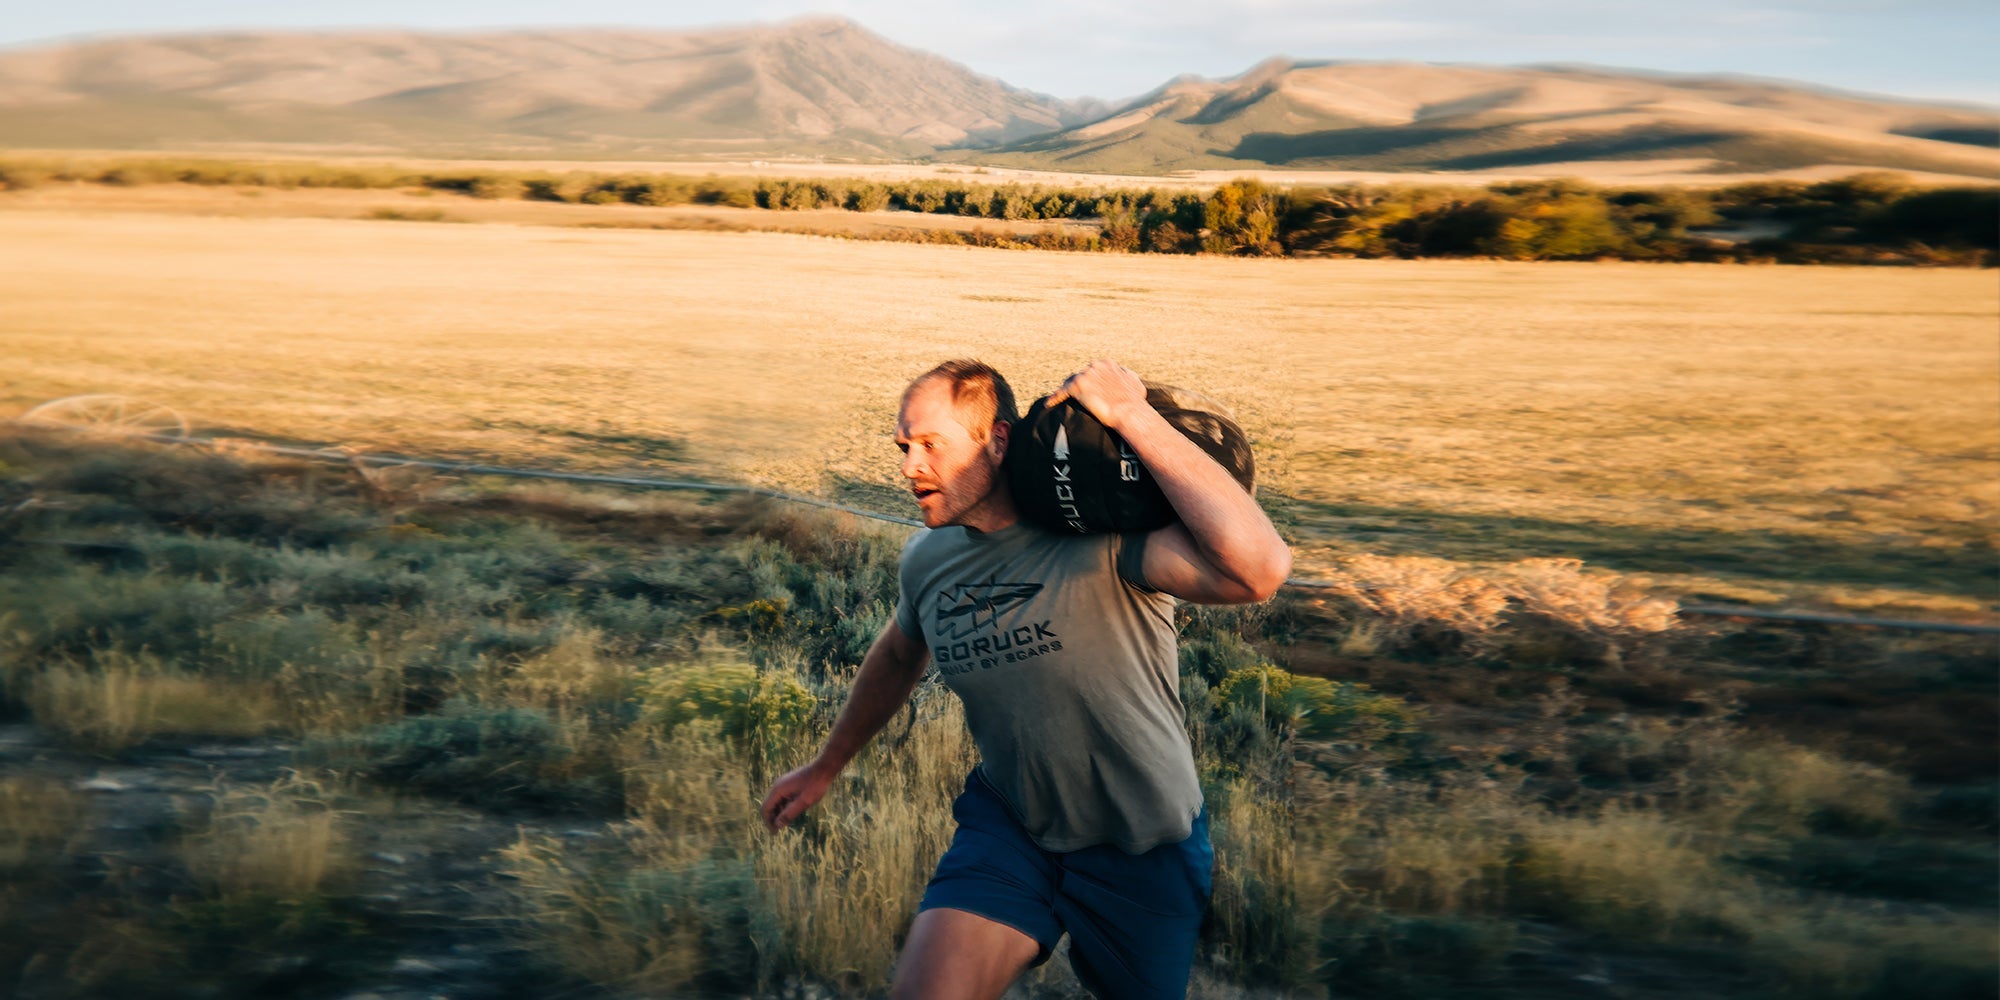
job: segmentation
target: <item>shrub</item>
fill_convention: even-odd
[[[560,176],[532,176],[523,179],[524,197],[528,200],[581,203],[585,195],[598,188],[599,176],[577,172],[571,172]]]
[[[442,209],[404,209],[388,207],[380,207],[369,211],[362,217],[370,220],[385,221],[448,222],[457,220],[449,216]]]
[[[52,471],[40,484],[46,492],[80,494],[105,520],[138,520],[159,526],[205,532],[254,541],[285,542],[314,548],[353,538],[382,525],[382,518],[348,491],[312,491],[297,488],[288,476],[306,474],[297,466],[249,466],[221,456],[188,457],[155,450],[105,448]]]
[[[716,721],[725,736],[742,741],[777,741],[803,727],[812,716],[817,703],[811,691],[792,674],[759,670],[748,663],[723,661],[662,667],[648,673],[640,682],[641,719],[670,731],[681,724],[699,719]]]
[[[22,654],[83,662],[105,650],[136,654],[144,651],[166,663],[201,654],[206,646],[205,635],[240,611],[245,596],[225,584],[156,574],[107,574],[72,566],[69,572],[32,579],[0,576],[0,605],[15,608],[16,642]]]
[[[857,186],[849,191],[845,207],[851,211],[864,212],[880,212],[888,209],[890,205],[890,192],[881,185],[870,183]]]
[[[1140,249],[1141,231],[1137,225],[1128,220],[1120,220],[1108,224],[1101,230],[1100,237],[1106,250],[1114,252],[1134,252]]]
[[[740,180],[716,178],[711,176],[696,189],[693,198],[694,203],[739,208],[758,207],[755,188],[751,185]]]
[[[0,190],[24,190],[38,187],[52,179],[53,171],[38,164],[18,162],[0,162]]]
[[[505,174],[484,174],[474,177],[465,192],[475,198],[491,200],[510,200],[523,198],[527,190],[525,183],[517,176]]]
[[[691,180],[670,175],[656,175],[642,179],[636,179],[627,183],[627,199],[637,204],[652,206],[666,206],[688,204],[695,199],[697,192],[696,184]]]
[[[599,812],[617,807],[623,800],[622,780],[606,749],[591,745],[573,746],[564,730],[541,711],[513,707],[493,708],[454,698],[438,714],[413,717],[348,736],[325,740],[313,747],[314,753],[361,776],[429,793],[489,806]]]
[[[1190,239],[1174,222],[1161,222],[1145,230],[1142,242],[1146,250],[1157,253],[1189,253]]]
[[[1222,683],[1225,677],[1264,664],[1264,658],[1239,635],[1229,631],[1213,631],[1199,638],[1188,638],[1185,630],[1179,648],[1179,665],[1182,675],[1199,677],[1210,686]]]
[[[734,553],[747,567],[757,601],[739,608],[760,648],[784,646],[798,650],[810,670],[822,673],[859,662],[892,613],[896,593],[895,572],[902,539],[882,529],[855,527],[851,521],[789,512],[774,514],[755,528],[762,537],[734,546]]]
[[[1263,717],[1290,727],[1303,736],[1373,746],[1417,731],[1418,711],[1400,698],[1374,692],[1366,685],[1296,675],[1267,664],[1232,671],[1215,690],[1218,704],[1248,709],[1255,708]]]

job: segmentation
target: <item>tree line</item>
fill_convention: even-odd
[[[1474,257],[1526,260],[1622,260],[2000,266],[2000,186],[1923,187],[1892,173],[1864,173],[1826,181],[1765,180],[1720,187],[1602,187],[1575,180],[1516,181],[1475,188],[1439,185],[1277,185],[1253,179],[1236,179],[1210,190],[1003,184],[931,178],[893,181],[488,170],[411,171],[402,168],[203,160],[136,159],[83,163],[0,160],[0,190],[60,181],[129,185],[153,183],[378,189],[417,188],[490,199],[520,199],[582,204],[705,205],[778,211],[904,211],[1020,222],[1065,220],[1098,224],[1095,237],[1065,232],[1060,240],[1015,239],[1019,245],[1122,252],[1386,258]]]

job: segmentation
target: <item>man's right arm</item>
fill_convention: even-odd
[[[911,637],[892,619],[885,627],[863,659],[842,710],[824,747],[812,761],[778,778],[759,809],[767,828],[775,832],[784,828],[822,797],[834,778],[891,719],[906,704],[928,661],[928,649],[920,638]]]

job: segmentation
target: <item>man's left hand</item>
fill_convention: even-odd
[[[1048,406],[1052,408],[1066,399],[1074,399],[1108,428],[1115,430],[1133,413],[1141,411],[1150,412],[1144,383],[1133,371],[1111,360],[1101,358],[1068,378],[1058,390],[1049,397]]]

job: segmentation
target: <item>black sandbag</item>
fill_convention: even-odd
[[[1175,522],[1177,515],[1148,470],[1126,443],[1072,398],[1049,408],[1047,396],[1035,401],[1014,428],[1003,467],[1017,512],[1025,519],[1053,531],[1073,533],[1140,532],[1155,530]],[[1254,490],[1254,462],[1248,440],[1225,407],[1204,395],[1175,387],[1147,383],[1147,402],[1174,427],[1222,465],[1246,491]]]

